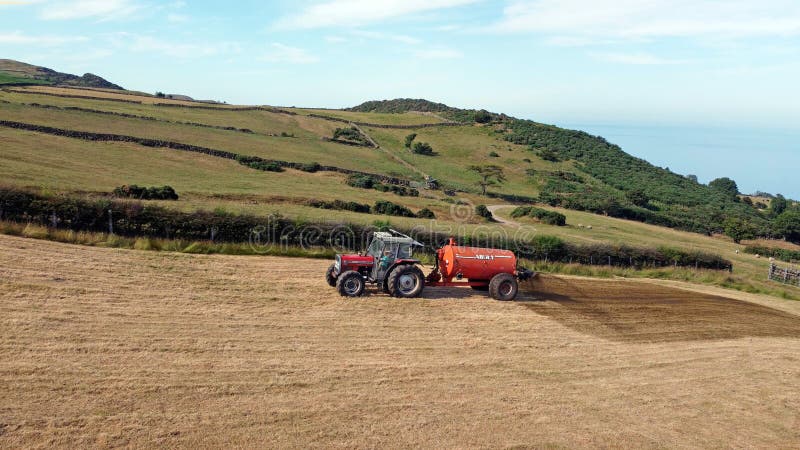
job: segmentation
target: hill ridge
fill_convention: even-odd
[[[35,80],[57,85],[75,86],[119,90],[124,90],[124,88],[92,73],[86,73],[81,76],[59,72],[49,68],[30,64],[10,59],[0,59],[0,71],[19,78]],[[15,84],[21,84],[18,80]]]

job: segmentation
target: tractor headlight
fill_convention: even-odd
[[[336,255],[335,260],[334,268],[336,273],[338,274],[340,272],[341,266],[341,259],[340,255]]]

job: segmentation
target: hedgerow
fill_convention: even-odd
[[[278,244],[308,246],[334,246],[348,250],[358,250],[365,246],[375,228],[370,226],[322,222],[309,223],[292,221],[277,215],[268,216],[236,215],[220,211],[206,211],[184,212],[134,200],[95,199],[65,195],[44,195],[21,189],[0,187],[0,220],[28,223],[78,231],[108,232],[110,226],[116,235],[134,237],[144,237],[240,243],[249,243],[255,246]],[[732,270],[731,262],[714,255],[665,247],[655,248],[642,248],[604,244],[572,244],[552,236],[538,235],[527,241],[483,235],[456,236],[460,245],[509,249],[515,251],[519,257],[542,261],[645,268],[671,266],[726,270]],[[428,252],[448,239],[452,232],[401,230],[426,245]],[[402,206],[379,200],[371,210],[375,213],[415,217],[414,213]]]
[[[151,187],[142,187],[135,185],[124,185],[116,188],[111,192],[115,197],[139,199],[144,200],[178,200],[179,197],[175,191],[171,186]]]

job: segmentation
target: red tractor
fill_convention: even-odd
[[[451,237],[449,243],[436,251],[436,261],[433,269],[426,278],[420,268],[420,261],[412,258],[412,248],[424,246],[413,239],[391,229],[391,233],[376,231],[365,254],[347,255],[336,254],[335,262],[326,271],[326,281],[343,296],[354,297],[363,295],[367,283],[379,285],[383,291],[395,297],[408,298],[420,296],[425,286],[469,286],[473,289],[487,291],[496,300],[514,300],[518,291],[518,280],[524,281],[535,275],[532,271],[516,268],[517,258],[511,251],[457,246]]]

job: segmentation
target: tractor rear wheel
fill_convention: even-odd
[[[325,275],[326,281],[331,287],[335,287],[337,282],[337,277],[333,275],[333,273],[335,269],[335,264],[332,264],[327,270]]]
[[[518,283],[516,279],[513,275],[506,273],[502,273],[494,276],[489,283],[489,292],[492,298],[502,301],[509,301],[515,299],[518,292]]]
[[[362,275],[356,271],[348,271],[341,274],[336,281],[336,286],[337,290],[341,296],[350,297],[357,297],[362,295],[365,289],[365,281]]]
[[[391,296],[403,298],[409,298],[418,297],[422,292],[424,288],[424,276],[422,272],[417,266],[406,264],[397,267],[389,274],[387,285]]]

